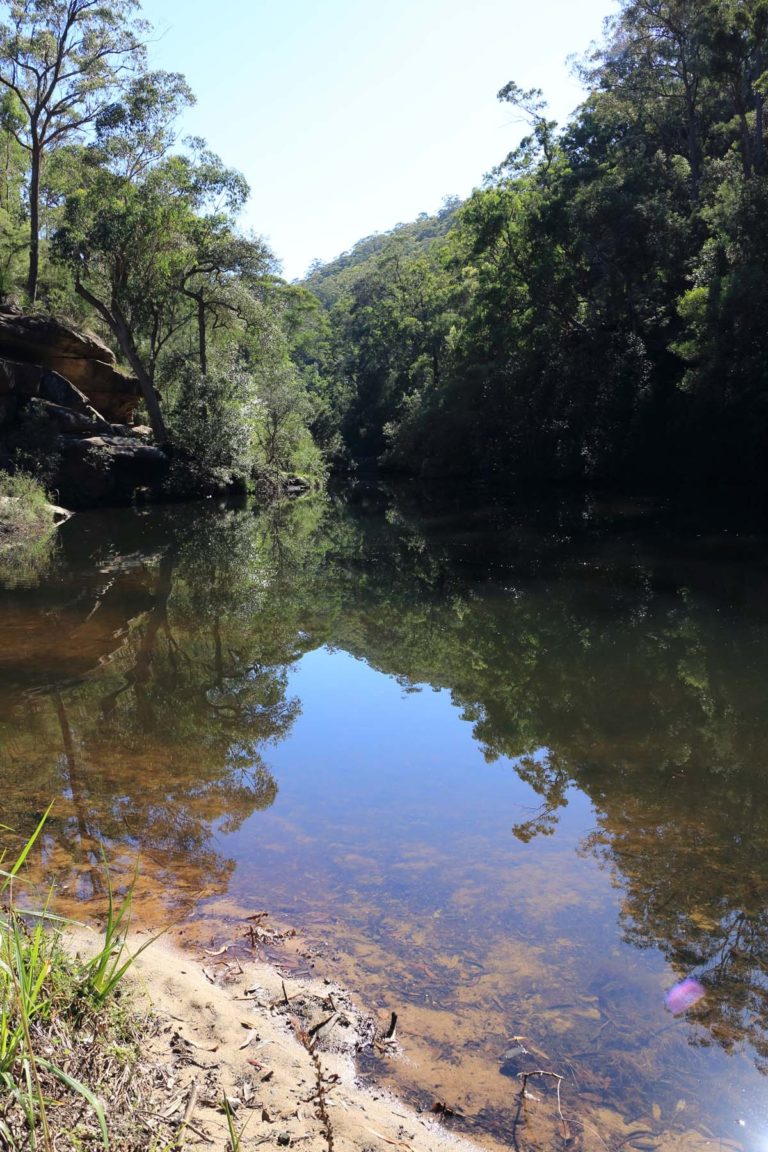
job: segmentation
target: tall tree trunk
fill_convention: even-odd
[[[29,303],[34,304],[36,300],[39,270],[39,215],[40,183],[42,152],[39,143],[34,139],[31,152],[31,168],[29,194],[30,226],[29,266],[26,290]]]
[[[691,173],[691,197],[694,205],[698,205],[700,199],[701,185],[701,153],[699,140],[698,123],[696,100],[691,90],[690,84],[686,81],[685,85],[686,99],[688,155]]]
[[[139,355],[129,326],[119,310],[114,308],[112,312],[115,323],[114,331],[120,346],[139,382],[155,439],[160,444],[167,443],[169,437],[153,382]]]
[[[140,357],[127,321],[118,308],[110,308],[77,280],[75,284],[75,291],[95,309],[108,325],[117,339],[121,349],[138,380],[149,417],[155,440],[160,444],[168,443],[169,437],[152,379]]]
[[[200,364],[202,373],[205,377],[208,371],[207,360],[206,320],[204,299],[200,296],[195,297],[197,304],[198,336]]]
[[[737,111],[741,134],[742,146],[742,163],[744,179],[747,180],[751,179],[753,169],[752,156],[752,142],[751,133],[746,112],[743,107],[738,107]]]

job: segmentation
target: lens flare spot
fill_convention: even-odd
[[[674,1016],[684,1013],[704,997],[706,993],[704,988],[695,978],[687,978],[669,990],[666,995],[665,1002],[667,1008]]]

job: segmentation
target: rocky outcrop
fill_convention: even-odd
[[[0,305],[0,467],[13,467],[14,459],[33,459],[44,463],[47,484],[69,508],[130,503],[138,493],[152,494],[160,487],[168,469],[168,458],[162,450],[149,442],[149,430],[132,427],[139,396],[137,381],[117,370],[111,350],[96,336],[49,317],[23,315],[15,305]]]
[[[75,409],[40,398],[34,398],[29,401],[28,408],[39,420],[45,420],[54,425],[58,431],[64,434],[82,433],[89,435],[112,431],[113,426],[97,413],[92,417]]]
[[[23,370],[31,366],[58,374],[78,389],[106,420],[112,423],[131,424],[141,397],[138,382],[117,368],[113,352],[99,337],[53,317],[38,315],[25,315],[13,304],[0,305],[0,361],[10,362],[11,367],[0,371],[0,403],[18,387],[33,388],[34,372],[31,376]]]
[[[129,503],[139,496],[150,494],[160,486],[168,469],[168,458],[161,449],[137,436],[109,434],[82,437],[62,436],[59,441],[61,457],[57,478],[57,489],[62,500],[68,507],[86,507],[102,504],[115,505]]]

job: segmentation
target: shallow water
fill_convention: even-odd
[[[82,514],[63,527],[55,547],[16,567],[0,563],[0,767],[5,785],[1,822],[23,837],[54,798],[35,880],[55,879],[59,905],[98,910],[104,898],[102,843],[116,875],[129,875],[140,852],[137,911],[149,923],[192,912],[194,931],[217,941],[243,931],[243,917],[261,909],[299,930],[300,945],[278,957],[284,964],[341,978],[385,1017],[395,1009],[407,1064],[369,1059],[364,1072],[395,1081],[419,1104],[447,1104],[458,1132],[520,1148],[768,1149],[768,987],[768,742],[768,573],[763,539],[747,532],[702,534],[642,507],[593,504],[465,508],[364,488],[345,498],[306,502],[269,512],[198,507]],[[683,1017],[665,1011],[665,991],[691,974],[703,982],[707,996]],[[532,1099],[520,1099],[520,1072],[554,1072],[527,1081]]]

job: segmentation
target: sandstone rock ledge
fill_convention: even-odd
[[[138,381],[117,368],[114,354],[108,346],[95,335],[54,317],[39,315],[25,315],[14,304],[0,304],[0,359],[9,361],[16,365],[10,389],[0,381],[0,396],[16,393],[17,398],[38,394],[35,390],[35,380],[41,369],[61,375],[87,397],[87,401],[110,422],[125,424],[132,422],[140,399]],[[22,367],[33,370],[25,372]]]
[[[130,503],[141,489],[150,492],[160,487],[169,462],[164,452],[151,442],[149,429],[134,426],[140,395],[137,380],[117,369],[113,352],[95,335],[54,317],[24,314],[13,304],[0,304],[0,468],[9,466],[15,450],[44,456],[52,474],[48,482],[67,507]]]

